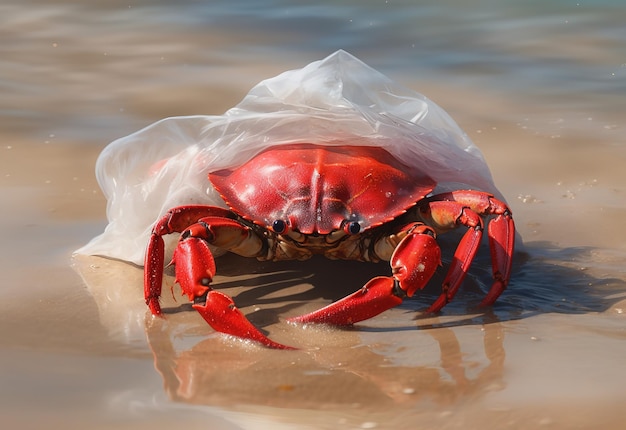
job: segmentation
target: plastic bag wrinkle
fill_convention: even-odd
[[[166,118],[113,142],[103,150],[96,164],[96,175],[107,201],[108,224],[104,232],[76,252],[86,254],[101,255],[141,264],[153,223],[173,206],[189,204],[225,205],[206,177],[209,172],[239,166],[270,146],[297,143],[311,143],[329,145],[373,145],[383,147],[402,162],[432,177],[438,184],[436,191],[469,188],[492,192],[500,197],[480,151],[445,111],[421,94],[397,84],[344,51],[338,51],[324,59],[260,82],[236,106],[219,116],[190,116]]]

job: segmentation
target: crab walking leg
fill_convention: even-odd
[[[480,218],[493,215],[496,217],[488,222],[488,233],[491,255],[494,283],[480,305],[492,305],[506,287],[509,281],[514,247],[515,227],[510,210],[505,203],[497,199],[493,195],[483,192],[468,190],[460,190],[434,196],[419,211],[426,222],[440,230],[447,230],[463,225],[469,228],[456,250],[448,273],[443,283],[443,293],[427,311],[432,312],[438,312],[453,298],[465,277],[477,250],[482,236],[482,222]]]
[[[393,253],[390,261],[393,277],[377,277],[372,279],[362,288],[358,291],[321,309],[305,315],[289,319],[290,322],[307,323],[324,323],[336,325],[348,325],[371,318],[383,312],[400,304],[405,297],[410,297],[418,290],[424,288],[441,262],[441,254],[440,249],[434,238],[434,232],[430,228],[420,224],[415,224],[408,227],[408,234],[400,242]]]
[[[514,221],[510,215],[499,215],[488,224],[488,234],[491,254],[494,282],[490,290],[480,305],[487,306],[493,304],[506,288],[510,279],[513,253],[514,249],[515,233]]]
[[[441,222],[447,219],[449,224],[456,225],[464,225],[468,228],[456,249],[450,266],[442,284],[442,293],[432,305],[428,308],[427,312],[437,312],[453,299],[466,276],[481,242],[483,231],[483,225],[481,217],[470,209],[456,202],[443,201],[445,202],[434,202],[430,204],[431,214]]]

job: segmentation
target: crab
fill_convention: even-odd
[[[144,289],[146,302],[153,315],[162,315],[159,299],[161,293],[165,256],[164,235],[179,233],[180,237],[172,258],[176,280],[194,308],[214,330],[279,349],[293,348],[270,339],[251,323],[237,307],[231,297],[210,287],[216,268],[212,247],[261,260],[305,260],[317,254],[330,258],[371,262],[390,261],[391,276],[376,276],[355,292],[317,311],[287,320],[296,323],[317,323],[344,326],[366,320],[398,305],[425,287],[441,263],[441,250],[436,240],[437,236],[460,227],[465,228],[443,281],[441,294],[426,311],[435,314],[452,300],[462,283],[481,243],[484,225],[488,224],[488,234],[494,283],[480,304],[486,306],[493,304],[509,283],[516,231],[511,211],[505,203],[489,193],[475,190],[457,190],[432,194],[437,184],[427,175],[412,168],[378,146],[328,145],[297,143],[270,147],[238,167],[208,173],[208,179],[229,208],[205,205],[188,205],[172,208],[154,224],[145,255]]]

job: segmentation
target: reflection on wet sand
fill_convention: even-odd
[[[75,268],[82,276],[99,308],[101,321],[112,336],[132,349],[149,347],[168,396],[177,402],[233,408],[238,405],[316,409],[321,408],[377,411],[406,406],[428,408],[434,405],[441,410],[467,401],[476,402],[509,386],[505,366],[507,332],[519,330],[514,321],[548,313],[603,312],[622,297],[618,294],[607,297],[610,292],[623,291],[624,282],[619,279],[594,278],[592,273],[579,270],[590,249],[553,250],[545,244],[533,244],[518,257],[510,287],[493,309],[474,309],[490,283],[489,255],[478,255],[473,277],[468,279],[454,302],[439,316],[420,314],[438,294],[437,279],[417,298],[351,329],[288,325],[282,319],[319,307],[352,291],[371,277],[388,269],[383,265],[318,260],[280,263],[259,262],[227,254],[219,259],[215,288],[228,292],[251,321],[278,341],[301,347],[296,351],[274,351],[213,332],[192,309],[185,299],[177,300],[178,290],[170,273],[165,279],[163,302],[166,319],[156,319],[148,314],[142,296],[142,269],[125,263],[96,257],[75,256]]]
[[[198,404],[229,406],[241,404],[299,408],[341,408],[357,404],[361,407],[385,408],[391,403],[407,405],[428,402],[441,406],[449,406],[465,398],[479,396],[484,392],[501,389],[503,385],[504,346],[504,331],[499,324],[484,325],[484,353],[487,358],[486,363],[468,363],[453,329],[447,328],[430,329],[423,332],[433,338],[438,346],[440,359],[430,365],[420,366],[404,365],[400,366],[390,365],[388,357],[363,344],[338,345],[328,348],[282,353],[248,345],[225,345],[222,341],[211,338],[199,342],[188,350],[178,351],[172,346],[173,330],[161,320],[147,325],[146,333],[155,358],[155,367],[163,378],[165,390],[173,400]],[[468,366],[475,375],[467,375]],[[477,373],[475,367],[483,367]]]

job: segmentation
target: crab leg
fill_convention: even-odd
[[[513,220],[510,215],[500,215],[490,222],[488,226],[488,234],[491,253],[493,274],[494,282],[490,290],[480,305],[487,306],[493,304],[506,288],[510,279],[515,236],[515,229]]]
[[[393,277],[378,277],[374,278],[358,291],[321,309],[305,315],[289,319],[290,322],[307,323],[324,323],[338,325],[348,325],[371,318],[383,312],[400,304],[406,296],[410,297],[418,290],[424,288],[441,262],[440,249],[434,238],[434,232],[428,227],[421,224],[413,224],[407,228],[407,235],[400,242],[393,253],[390,261]]]
[[[456,249],[450,266],[442,284],[442,293],[433,304],[429,307],[427,311],[432,313],[437,312],[453,299],[466,276],[481,242],[483,231],[483,222],[479,215],[470,209],[456,202],[444,201],[437,201],[430,204],[431,213],[437,213],[440,224],[445,220],[453,225],[464,225],[468,228]]]
[[[161,308],[159,302],[159,298],[161,294],[164,262],[165,246],[161,236],[174,233],[180,233],[189,226],[197,222],[200,218],[212,215],[227,218],[234,218],[233,214],[228,210],[218,207],[202,205],[190,205],[188,206],[181,206],[171,209],[156,222],[153,228],[146,252],[144,264],[144,294],[146,302],[150,310],[153,315],[161,315]]]
[[[153,315],[161,315],[161,310],[158,300],[161,290],[164,255],[164,246],[162,235],[182,231],[181,238],[173,256],[175,266],[176,280],[180,285],[183,292],[194,302],[193,306],[211,327],[217,331],[257,342],[269,347],[279,349],[292,349],[268,338],[255,327],[251,323],[235,305],[231,297],[211,289],[210,284],[215,273],[215,265],[209,244],[245,255],[256,255],[262,247],[261,239],[252,233],[249,228],[235,220],[230,212],[222,209],[205,206],[189,206],[176,208],[168,212],[154,227],[146,255],[145,264],[145,289],[146,301]]]
[[[496,215],[488,224],[488,233],[494,282],[487,295],[480,305],[492,305],[507,286],[510,275],[515,235],[515,226],[509,209],[505,203],[497,199],[492,195],[484,192],[460,190],[441,194],[432,197],[429,203],[423,206],[420,211],[423,218],[437,229],[444,231],[463,225],[469,228],[457,248],[442,287],[442,295],[429,307],[428,312],[438,312],[454,297],[465,277],[478,248],[483,230],[481,217]]]

